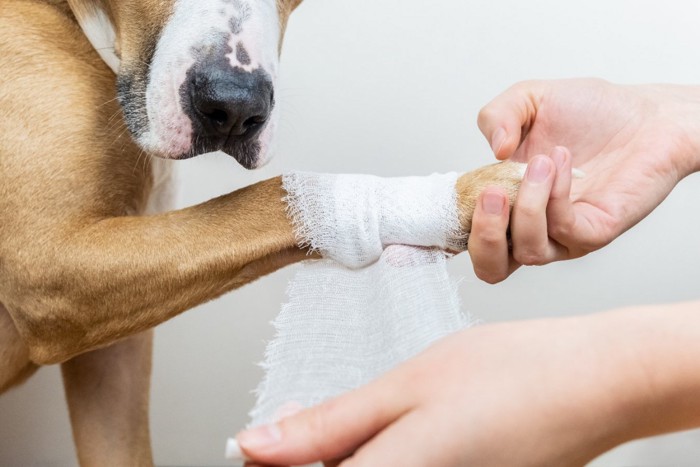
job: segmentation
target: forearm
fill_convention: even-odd
[[[599,388],[608,388],[607,394],[602,395],[604,402],[599,406],[602,411],[599,420],[601,428],[606,424],[610,429],[610,436],[616,445],[630,440],[684,430],[700,426],[700,302],[630,308],[589,317],[592,333],[600,335],[601,350],[607,354],[601,356],[602,382],[590,381]]]

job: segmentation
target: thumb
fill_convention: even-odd
[[[497,159],[502,160],[509,158],[514,154],[526,132],[532,124],[536,116],[544,85],[543,81],[527,81],[516,84],[490,102],[480,112],[478,118],[478,125],[482,133],[489,142]]]
[[[274,424],[260,427],[239,433],[237,440],[241,449],[249,459],[262,464],[285,465],[299,465],[319,461],[345,458],[377,433],[397,419],[408,410],[407,405],[398,400],[403,398],[397,396],[396,379],[388,375],[390,379],[383,378],[369,385],[292,416],[285,418]]]

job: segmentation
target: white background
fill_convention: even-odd
[[[283,55],[283,82],[276,95],[284,107],[277,158],[263,171],[247,173],[228,157],[213,155],[182,163],[182,205],[193,204],[289,169],[400,175],[472,169],[491,161],[490,151],[474,124],[479,108],[514,82],[525,79],[595,76],[626,83],[661,82],[700,83],[700,3],[686,0],[591,0],[584,2],[501,0],[482,1],[368,0],[308,0],[292,18]],[[250,394],[262,374],[254,364],[261,360],[265,341],[271,337],[270,320],[276,315],[290,274],[288,269],[191,311],[157,329],[152,402],[152,433],[158,465],[226,465],[222,457],[225,438],[244,426],[254,397]],[[692,177],[681,184],[664,205],[640,225],[605,250],[578,261],[522,270],[504,284],[490,287],[475,280],[466,256],[453,262],[454,272],[466,276],[461,291],[466,308],[488,322],[590,312],[626,305],[700,298],[699,278],[700,178]],[[76,464],[57,367],[42,370],[28,384],[0,398],[0,466],[68,466]],[[599,466],[644,465],[697,465],[700,454],[700,433],[692,433],[625,446],[594,463]]]

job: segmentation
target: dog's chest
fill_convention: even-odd
[[[151,166],[153,181],[153,185],[148,198],[144,214],[149,215],[166,212],[174,209],[177,196],[177,183],[176,162],[174,161],[153,157],[151,160]]]

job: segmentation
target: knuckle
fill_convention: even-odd
[[[517,87],[530,87],[535,84],[536,84],[540,81],[536,79],[524,79],[517,82],[512,86]]]
[[[521,264],[527,266],[537,266],[547,264],[546,257],[543,253],[537,250],[531,249],[524,249],[526,250],[516,248],[513,252],[513,256],[516,261]]]
[[[517,207],[516,215],[529,219],[534,218],[540,216],[543,212],[543,210],[532,204],[528,203],[520,203]]]
[[[505,244],[506,240],[505,229],[487,228],[478,232],[476,236],[476,244],[480,248],[490,251]]]
[[[513,84],[508,90],[508,91],[513,92],[520,92],[528,88],[531,82],[530,80],[523,80]]]
[[[579,250],[583,252],[582,256],[591,252],[596,251],[610,244],[612,240],[608,238],[599,237],[596,237],[580,241],[579,245]]]
[[[485,130],[488,125],[495,117],[495,113],[491,104],[488,104],[480,110],[477,119],[477,123],[480,129]]]
[[[539,85],[541,81],[535,80],[524,80],[519,82],[518,82],[511,86],[510,91],[519,93],[526,92]]]
[[[567,240],[572,237],[573,227],[570,223],[566,223],[556,222],[548,225],[548,232],[550,236],[558,241]]]
[[[491,285],[497,284],[505,280],[508,276],[507,274],[494,272],[490,270],[481,269],[475,267],[474,271],[476,276],[481,280]]]

